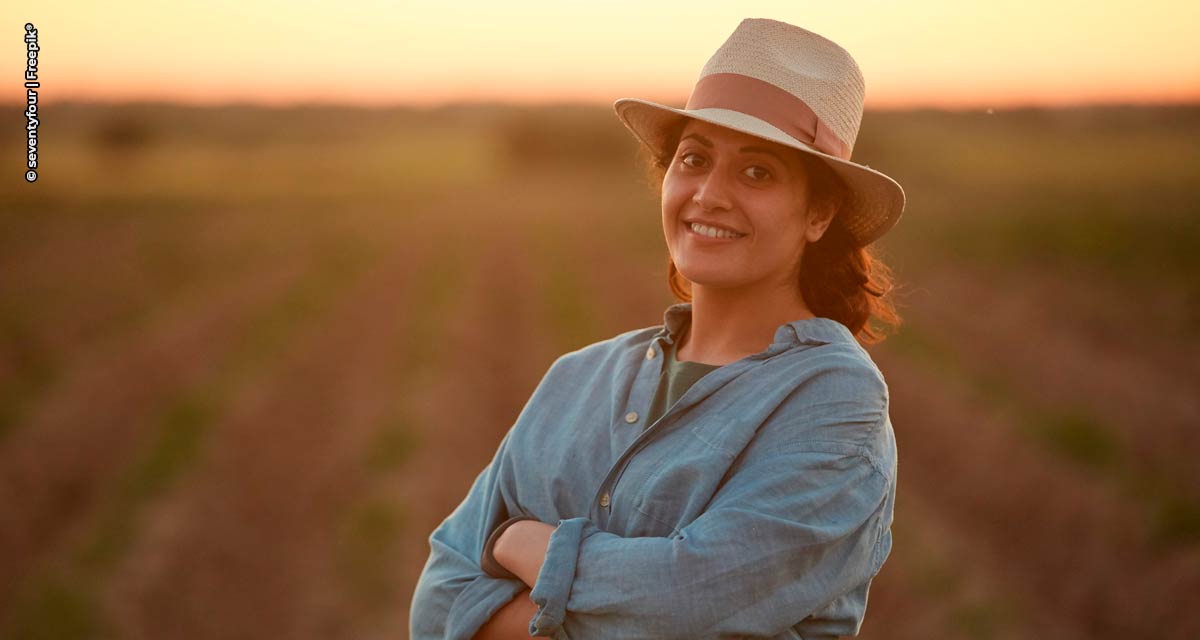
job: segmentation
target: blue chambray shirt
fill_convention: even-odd
[[[700,379],[653,425],[641,424],[659,382],[664,344],[674,344],[691,312],[690,302],[668,307],[663,325],[630,331],[566,354],[555,360],[463,501],[429,536],[431,551],[410,604],[410,632],[412,639],[467,639],[526,586],[520,580],[494,578],[480,570],[479,556],[493,528],[514,515],[528,515],[555,526],[543,565],[530,596],[539,609],[530,623],[530,634],[571,640],[749,638],[809,639],[857,635],[865,613],[869,585],[890,553],[897,464],[895,440],[888,413],[888,390],[881,372],[845,326],[827,317],[798,320],[779,326],[769,348],[718,368]]]

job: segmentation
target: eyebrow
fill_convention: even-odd
[[[772,156],[783,165],[787,166],[786,161],[776,152],[766,147],[751,145],[740,147],[739,151],[743,153],[755,152],[762,153]],[[703,136],[697,133],[692,133],[683,137],[681,141],[689,139],[694,139],[706,147],[711,148],[714,146],[712,142]]]

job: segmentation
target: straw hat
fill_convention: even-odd
[[[839,214],[841,222],[860,246],[869,244],[891,229],[899,219],[905,204],[905,193],[897,182],[885,174],[849,160],[862,120],[865,86],[863,75],[851,55],[837,44],[817,34],[784,22],[767,19],[745,19],[705,65],[683,110],[635,98],[621,98],[614,103],[615,112],[629,130],[655,152],[662,153],[668,126],[687,116],[759,137],[819,157],[849,186],[850,199]]]

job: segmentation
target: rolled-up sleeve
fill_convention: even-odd
[[[467,496],[445,520],[434,530],[429,539],[431,552],[416,586],[410,610],[409,631],[413,640],[454,639],[469,640],[495,613],[527,587],[518,579],[500,579],[487,575],[481,568],[478,559],[491,530],[509,517],[499,483],[499,468],[510,437],[506,434],[494,458],[476,478]]]
[[[860,442],[809,440],[758,448],[717,492],[706,511],[672,537],[625,538],[600,529],[587,517],[559,519],[530,598],[540,607],[529,628],[532,635],[557,636],[563,631],[574,640],[601,638],[676,638],[775,637],[840,596],[860,587],[877,573],[889,550],[895,474]],[[875,420],[886,420],[886,411]]]

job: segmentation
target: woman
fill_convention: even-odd
[[[773,20],[743,21],[706,65],[684,110],[635,99],[618,100],[616,113],[654,156],[661,180],[663,228],[670,256],[670,285],[681,301],[666,309],[663,325],[635,330],[564,355],[555,361],[465,499],[430,536],[431,554],[413,597],[410,626],[412,638],[499,638],[541,636],[560,638],[824,638],[858,634],[871,581],[890,553],[897,458],[884,379],[859,341],[879,341],[867,319],[899,323],[887,300],[888,274],[865,247],[895,225],[904,207],[904,194],[895,180],[848,160],[862,117],[863,79],[855,62],[839,45],[803,29]]]

